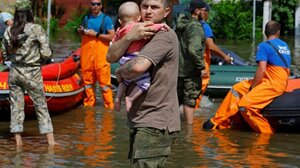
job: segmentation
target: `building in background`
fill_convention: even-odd
[[[64,25],[70,19],[72,19],[72,17],[77,11],[77,10],[81,11],[84,8],[88,8],[89,6],[89,0],[53,0],[52,4],[55,4],[56,12],[64,12],[60,15],[62,15],[59,19],[59,25]]]
[[[0,7],[0,11],[5,12],[13,13],[14,11],[14,5],[16,1],[17,0],[1,0]]]

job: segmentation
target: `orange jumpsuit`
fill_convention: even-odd
[[[84,100],[84,106],[94,106],[96,102],[94,88],[93,86],[97,80],[98,81],[101,89],[105,108],[113,109],[114,106],[113,101],[113,95],[111,87],[110,64],[106,60],[106,55],[108,50],[109,44],[108,42],[104,42],[94,37],[90,37],[85,35],[82,37],[81,52],[81,59],[80,57],[82,76],[85,87],[86,96]]]
[[[273,99],[284,93],[286,88],[289,75],[289,69],[278,66],[271,65],[267,65],[266,71],[261,83],[255,87],[250,91],[249,90],[253,80],[247,81],[249,80],[242,81],[234,85],[225,98],[219,107],[214,117],[209,120],[214,124],[214,129],[218,128],[219,129],[230,128],[233,117],[239,112],[247,123],[248,123],[253,130],[260,133],[265,133],[269,134],[274,133],[274,130],[260,112],[260,110],[267,106],[267,105],[273,101]]]
[[[199,97],[196,101],[195,109],[196,108],[200,108],[200,103],[203,96],[206,90],[209,83],[210,77],[210,69],[211,59],[211,55],[210,50],[206,47],[204,55],[205,68],[204,71],[206,71],[207,75],[203,76],[202,77],[202,84],[201,93]]]

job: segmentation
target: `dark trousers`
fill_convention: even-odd
[[[130,166],[132,168],[162,168],[166,162],[167,158],[171,153],[171,148],[179,134],[179,132],[173,132],[171,133],[167,130],[161,130],[154,128],[150,128],[144,127],[146,128],[134,128],[130,130],[130,148],[129,152]]]

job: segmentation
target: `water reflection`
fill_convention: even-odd
[[[0,163],[1,167],[98,167],[113,168],[128,167],[127,155],[128,149],[128,128],[126,124],[126,113],[118,113],[106,111],[100,105],[93,108],[85,108],[81,106],[56,116],[52,116],[56,140],[60,145],[53,148],[48,148],[45,137],[40,135],[36,129],[37,125],[35,120],[25,121],[25,132],[23,136],[24,147],[20,148],[16,148],[13,138],[7,131],[0,132],[0,155],[1,159]],[[202,124],[209,116],[213,114],[219,103],[213,102],[212,106],[205,109],[197,111],[197,115],[193,126],[182,125],[182,130],[179,138],[175,144],[171,156],[166,164],[166,168],[189,168],[212,167],[287,167],[300,166],[300,146],[298,142],[300,134],[287,134],[279,133],[272,136],[261,135],[247,130],[227,130],[205,131],[201,129]],[[2,122],[2,129],[8,129],[9,122]]]
[[[288,154],[284,152],[274,152],[269,150],[271,135],[256,134],[252,132],[243,132],[231,130],[213,131],[205,132],[199,128],[203,124],[203,119],[198,118],[193,126],[187,126],[186,134],[187,142],[192,142],[192,148],[195,152],[198,158],[203,158],[199,163],[194,161],[194,164],[188,167],[198,168],[203,167],[282,167],[278,163],[276,158],[281,158],[288,157]]]
[[[28,147],[24,146],[25,147],[17,147],[15,156],[12,161],[14,163],[14,167],[44,167],[53,166],[55,165],[54,158],[54,151],[53,146],[48,146],[38,147],[33,150],[27,146]]]
[[[84,157],[80,160],[88,165],[94,167],[97,166],[102,166],[107,167],[111,163],[107,160],[113,153],[114,147],[110,143],[112,139],[111,133],[114,127],[113,116],[114,113],[105,109],[101,115],[103,115],[102,117],[98,116],[100,114],[96,112],[96,108],[84,108],[84,127],[83,131],[79,137],[79,140],[85,143],[75,144],[78,150],[83,152]]]

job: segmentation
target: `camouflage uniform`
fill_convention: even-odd
[[[153,128],[147,127],[142,127],[138,128],[131,128],[130,131],[130,153],[129,151],[130,167],[133,168],[156,167],[163,167],[168,157],[171,153],[171,147],[179,135],[179,131],[171,132],[167,130],[161,130]]]
[[[10,131],[13,133],[23,132],[24,110],[24,91],[26,91],[33,101],[35,108],[39,124],[39,130],[41,134],[53,132],[53,128],[49,114],[45,98],[45,94],[43,86],[43,81],[41,73],[41,62],[50,58],[52,54],[48,42],[47,44],[46,34],[41,26],[33,23],[27,23],[24,28],[24,33],[19,35],[18,38],[20,41],[21,46],[13,53],[15,54],[10,54],[11,42],[10,35],[11,27],[8,27],[4,35],[2,43],[2,47],[4,60],[12,62],[10,70],[9,79],[10,96],[11,110],[11,118]]]
[[[202,26],[198,20],[192,18],[191,16],[187,15],[186,16],[182,15],[182,16],[178,18],[176,29],[176,33],[178,37],[180,50],[179,55],[178,90],[177,88],[178,93],[179,103],[187,105],[193,108],[196,104],[196,100],[199,96],[201,92],[201,72],[205,67],[204,61],[205,41],[205,37],[204,32]]]

